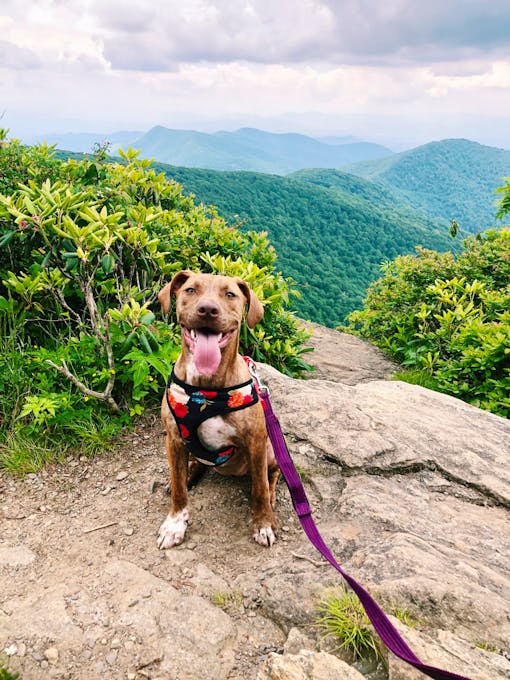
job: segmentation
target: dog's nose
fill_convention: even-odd
[[[218,305],[212,301],[202,301],[199,306],[197,312],[199,316],[204,318],[209,317],[215,318],[219,315],[220,309]]]

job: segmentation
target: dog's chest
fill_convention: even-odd
[[[226,421],[224,417],[220,416],[213,416],[204,421],[197,429],[198,436],[206,448],[213,450],[223,448],[233,444],[233,438],[236,434],[236,430],[234,426]]]
[[[167,401],[188,451],[206,464],[221,465],[237,450],[235,446],[238,416],[235,412],[253,405],[259,400],[254,382],[250,380],[231,388],[211,389],[195,387],[178,380],[172,372],[167,388]]]

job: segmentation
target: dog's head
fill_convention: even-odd
[[[236,352],[239,336],[239,331],[243,318],[245,305],[249,305],[245,321],[251,329],[263,318],[263,306],[248,285],[239,277],[194,273],[187,269],[176,274],[170,282],[163,287],[158,296],[164,313],[169,313],[172,295],[176,297],[177,320],[181,327],[186,346],[193,355],[197,370],[206,375],[214,375],[221,361],[222,352],[228,347],[235,347]]]

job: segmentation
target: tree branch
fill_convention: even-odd
[[[83,327],[83,322],[79,314],[68,305],[61,290],[51,285],[51,289],[54,295],[58,300],[64,309],[68,311],[70,315],[77,323],[79,327]]]
[[[119,407],[111,395],[115,378],[114,374],[111,374],[107,384],[103,392],[94,391],[89,388],[70,371],[65,361],[62,361],[62,365],[58,365],[48,358],[46,362],[56,370],[68,379],[85,395],[96,398],[101,401],[105,401],[111,410],[116,413],[121,412]]]

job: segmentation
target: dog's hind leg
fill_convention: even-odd
[[[276,488],[280,474],[280,469],[276,461],[268,465],[268,474],[269,490],[270,504],[274,511],[276,504]]]
[[[190,489],[199,482],[206,472],[209,466],[205,465],[196,459],[191,455],[188,466],[188,471],[187,488]]]

